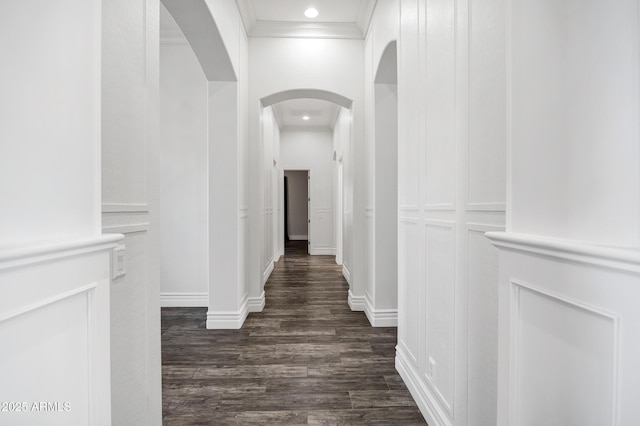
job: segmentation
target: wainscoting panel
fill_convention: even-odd
[[[426,323],[425,327],[426,335],[426,364],[425,375],[426,380],[432,384],[445,409],[452,415],[453,400],[454,396],[455,332],[455,224],[451,222],[445,222],[429,221],[425,226],[425,268],[426,290],[425,299],[421,304],[426,307]]]
[[[484,425],[496,425],[498,352],[498,251],[483,234],[489,231],[500,231],[501,227],[473,224],[467,226],[467,234],[468,254],[467,258],[468,282],[467,304],[468,308],[467,326],[468,342],[467,354],[468,388],[467,402],[468,418],[473,419],[474,423]]]
[[[548,424],[552,418],[560,424],[593,425],[615,424],[614,409],[616,402],[614,387],[617,373],[618,318],[607,313],[568,299],[558,296],[521,282],[512,281],[513,324],[510,338],[513,360],[517,360],[511,381],[513,385],[515,418],[514,424]]]
[[[426,4],[426,25],[430,35],[425,41],[426,57],[430,65],[426,70],[426,89],[429,94],[426,100],[425,111],[428,118],[426,122],[425,161],[425,183],[424,187],[426,208],[453,210],[455,202],[455,63],[455,2],[444,0],[428,0]]]
[[[89,239],[48,246],[32,247],[25,251],[7,250],[0,252],[0,337],[3,346],[12,350],[0,351],[0,375],[5,386],[0,386],[0,423],[15,425],[49,424],[54,425],[82,424],[93,425],[111,425],[110,373],[109,346],[109,289],[111,265],[110,251],[123,236],[99,236]]]
[[[416,220],[408,218],[400,218],[398,238],[398,252],[399,262],[398,266],[399,292],[399,303],[404,309],[399,311],[398,326],[398,345],[403,347],[408,359],[414,366],[418,366],[419,331],[422,327],[420,325],[420,290],[419,286],[420,280],[419,255],[420,229]]]
[[[468,54],[469,72],[468,103],[468,134],[466,151],[468,155],[467,185],[468,189],[467,210],[483,210],[504,211],[506,192],[506,105],[505,26],[506,22],[504,0],[469,0]]]
[[[640,295],[640,256],[637,251],[513,233],[488,233],[489,238],[499,249],[500,257],[499,303],[500,319],[499,326],[498,425],[552,424],[623,425],[637,424],[640,420],[640,407],[637,402],[637,388],[640,381],[640,369],[637,362],[640,356],[637,332],[640,321],[637,305]]]

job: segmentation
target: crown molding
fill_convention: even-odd
[[[250,34],[256,22],[255,12],[252,4],[250,0],[236,0],[236,4],[241,17],[247,35]]]
[[[370,28],[373,15],[375,8],[377,4],[377,0],[367,1],[366,0],[361,2],[360,10],[358,14],[357,25],[363,35],[363,37],[367,35]]]
[[[269,21],[256,21],[249,34],[249,37],[284,38],[324,38],[347,39],[363,39],[364,35],[356,23],[296,23]]]

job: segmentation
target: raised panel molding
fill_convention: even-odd
[[[619,318],[615,315],[572,299],[518,280],[510,280],[511,288],[510,367],[514,374],[510,375],[511,403],[509,424],[545,424],[551,421],[558,421],[563,424],[617,424],[619,361]]]
[[[398,342],[404,344],[406,348],[406,353],[414,362],[418,361],[420,334],[420,320],[423,310],[420,306],[422,294],[420,263],[420,235],[419,220],[414,218],[400,218],[400,222],[398,234],[398,305],[405,308],[399,311],[398,324]]]
[[[432,394],[440,403],[449,416],[453,419],[453,404],[455,396],[455,322],[456,314],[455,309],[456,237],[455,233],[456,223],[451,221],[424,220],[425,238],[424,262],[425,266],[425,292],[422,304],[426,307],[427,315],[425,319],[425,370],[424,379],[433,389]],[[430,370],[428,366],[432,359],[435,364]]]
[[[640,275],[640,250],[626,249],[588,244],[574,241],[520,234],[509,232],[489,232],[485,235],[500,249],[516,252],[524,253],[540,257],[574,263],[597,266],[615,271]]]
[[[467,314],[466,318],[467,350],[465,359],[467,372],[467,387],[466,402],[468,419],[474,419],[475,424],[497,424],[496,411],[497,404],[498,354],[498,251],[484,235],[488,231],[501,231],[504,227],[485,224],[467,223],[466,291]]]
[[[123,234],[144,233],[149,231],[150,223],[140,223],[136,224],[130,224],[122,225],[106,226],[102,228],[103,232]]]
[[[122,235],[113,234],[115,235],[103,235],[94,237],[33,246],[0,250],[0,271],[11,268],[22,267],[55,260],[63,258],[112,249],[118,242],[122,240]]]
[[[76,424],[105,425],[111,423],[109,311],[110,251],[122,240],[123,235],[100,235],[92,237],[27,247],[0,250],[0,342],[11,351],[0,351],[0,372],[5,383],[11,383],[17,386],[0,387],[0,401],[31,401],[54,400],[67,401],[71,404],[71,411],[57,413],[57,424]],[[36,411],[0,414],[6,424],[41,424],[51,419]]]
[[[102,213],[149,213],[149,206],[144,203],[137,203],[139,204],[131,203],[102,203]]]
[[[419,373],[415,363],[411,361],[411,356],[407,354],[407,347],[399,343],[397,347],[395,365],[398,372],[424,416],[429,425],[442,426],[454,426],[448,415],[432,397],[431,392],[427,390],[424,380],[421,380],[421,374]]]

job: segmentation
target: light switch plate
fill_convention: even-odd
[[[126,275],[126,256],[125,258],[126,246],[123,244],[117,246],[113,249],[112,256],[112,279],[120,278]]]

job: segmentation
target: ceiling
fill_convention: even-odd
[[[236,0],[247,32],[250,37],[292,37],[315,38],[345,38],[364,39],[377,0]],[[333,130],[340,109],[339,105],[323,100],[305,98],[286,101],[272,106],[281,130],[302,130],[307,129]],[[178,41],[184,40],[178,25],[166,9],[161,6],[160,23],[161,36],[166,42],[174,39]],[[315,7],[320,15],[313,19],[304,17],[304,10],[309,7]],[[309,120],[302,120],[303,115],[309,115]]]
[[[240,12],[248,35],[252,37],[295,37],[318,38],[348,38],[363,39],[368,29],[375,6],[377,0],[236,0]],[[309,6],[317,9],[319,13],[317,18],[306,18],[304,12]]]
[[[366,35],[377,0],[236,0],[247,32],[249,37],[278,37],[363,39]],[[273,109],[281,129],[286,130],[323,129],[333,129],[340,109],[337,104],[317,99],[295,99],[273,105]],[[309,7],[315,7],[319,13],[317,18],[305,18],[304,11]],[[309,120],[302,120],[303,115],[309,115]]]
[[[308,130],[312,129],[319,130],[333,130],[338,114],[340,110],[340,106],[334,103],[322,100],[302,98],[303,99],[294,99],[278,103],[273,105],[273,109],[279,124],[281,130]],[[305,115],[309,117],[308,121],[303,119]]]

